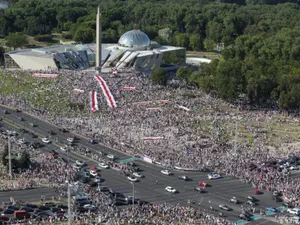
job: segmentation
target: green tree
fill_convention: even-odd
[[[92,28],[78,27],[76,31],[74,36],[74,40],[77,42],[84,43],[89,43],[93,42],[93,41],[95,37],[95,30],[91,29]]]
[[[9,165],[8,164],[8,158],[7,160],[8,152],[8,144],[5,144],[4,146],[4,150],[2,154],[2,164],[5,166]]]
[[[21,155],[19,160],[18,161],[18,167],[21,169],[25,169],[29,168],[29,167],[31,164],[30,156],[28,152],[27,151],[23,151]]]
[[[7,41],[6,44],[9,48],[10,47],[15,48],[13,49],[19,48],[27,44],[28,44],[27,37],[19,33],[11,33],[7,36],[6,41]]]
[[[203,48],[202,43],[202,42],[201,38],[199,34],[192,34],[191,36],[190,34],[189,41],[189,45],[190,49],[195,51],[199,51]]]
[[[164,69],[159,67],[159,68],[154,69],[151,73],[149,79],[150,77],[151,82],[154,84],[162,85],[166,85],[167,83],[167,75]]]
[[[192,73],[193,72],[191,68],[181,67],[177,70],[176,75],[177,79],[178,79],[187,83],[189,83],[190,77]]]
[[[189,46],[189,38],[188,34],[182,33],[178,33],[180,34],[176,34],[175,37],[175,42],[177,46],[188,48]]]
[[[207,39],[206,38],[203,42],[205,50],[208,51],[214,51],[216,47],[216,44],[213,40]]]
[[[4,47],[0,46],[0,64],[1,66],[4,62],[4,55],[5,51]]]

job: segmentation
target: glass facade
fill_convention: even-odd
[[[186,62],[186,50],[184,49],[178,49],[176,50],[169,51],[167,52],[163,52],[162,65],[175,65],[173,64],[184,65]]]

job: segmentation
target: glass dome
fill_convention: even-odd
[[[139,30],[132,30],[123,34],[120,38],[118,42],[118,44],[122,47],[134,48],[145,49],[149,46],[151,42],[148,36],[143,32]]]

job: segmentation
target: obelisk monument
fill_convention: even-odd
[[[96,19],[96,53],[95,60],[96,58],[95,66],[96,74],[100,75],[101,71],[101,60],[102,45],[101,47],[102,41],[102,29],[101,18],[102,16],[100,11],[100,7],[98,4],[98,7]]]

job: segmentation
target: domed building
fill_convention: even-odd
[[[101,64],[102,72],[111,72],[113,68],[118,69],[129,68],[133,68],[139,71],[150,71],[155,68],[162,66],[172,68],[177,65],[186,63],[186,48],[170,46],[162,46],[155,42],[151,41],[147,34],[139,30],[135,29],[124,33],[120,38],[118,42],[114,44],[110,43],[105,44],[101,42]],[[59,45],[56,45],[33,49],[23,49],[5,53],[5,68],[38,70],[59,69],[80,70],[84,70],[95,66],[96,56],[96,44],[63,44]]]
[[[151,42],[148,36],[143,32],[139,30],[132,30],[123,34],[120,38],[118,42],[118,45],[121,47],[127,48],[131,50],[145,50],[149,47],[150,47]]]

